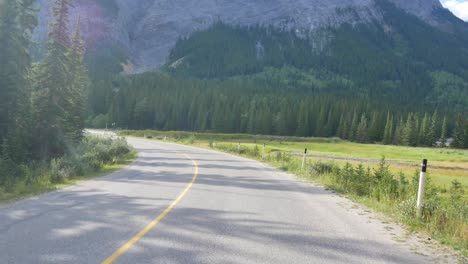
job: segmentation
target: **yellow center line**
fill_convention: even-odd
[[[163,219],[171,212],[184,197],[192,187],[196,180],[198,176],[199,170],[197,162],[193,160],[189,155],[184,155],[191,160],[194,166],[195,170],[194,175],[191,181],[184,190],[165,210],[150,223],[143,229],[125,244],[104,261],[103,260],[102,264],[111,264],[115,261],[125,253],[135,244],[142,238],[150,231]]]

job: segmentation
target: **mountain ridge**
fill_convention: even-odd
[[[90,49],[97,49],[104,42],[115,47],[123,52],[129,63],[134,64],[136,71],[140,72],[157,68],[165,63],[170,51],[179,38],[189,36],[195,32],[205,30],[217,22],[222,22],[227,24],[248,26],[252,25],[273,26],[282,30],[293,30],[299,35],[306,35],[317,29],[325,27],[337,27],[345,23],[358,24],[382,19],[381,10],[376,9],[376,3],[384,0],[354,0],[350,1],[334,0],[325,1],[321,0],[308,1],[304,0],[289,1],[281,0],[270,1],[262,0],[249,1],[243,0],[230,1],[226,0],[204,0],[200,1],[188,0],[173,1],[155,0],[128,1],[124,0],[77,0],[72,15],[75,22],[77,15],[81,16],[83,35]],[[433,15],[434,11],[443,8],[438,0],[417,0],[413,1],[395,0],[388,0],[399,7],[434,26],[443,24]],[[47,25],[51,18],[50,9],[52,0],[39,0],[37,5],[40,9],[39,20],[39,26],[35,33],[36,40],[43,43],[47,36]]]

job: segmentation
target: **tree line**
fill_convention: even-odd
[[[151,73],[123,76],[102,86],[108,89],[106,99],[101,101],[100,105],[108,110],[88,120],[89,125],[104,128],[113,126],[128,129],[178,130],[202,132],[237,133],[310,137],[337,137],[363,143],[378,143],[414,146],[434,146],[438,143],[443,146],[449,137],[457,135],[453,146],[466,148],[468,129],[465,115],[461,114],[457,118],[449,112],[438,112],[418,111],[379,101],[373,102],[364,99],[334,96],[329,94],[307,93],[300,91],[285,91],[270,87],[253,79],[243,78],[220,80],[203,80],[174,78],[165,73]]]
[[[344,94],[381,100],[401,105],[412,104],[424,105],[430,109],[445,109],[457,112],[468,112],[468,77],[464,69],[468,67],[468,53],[465,49],[466,41],[452,34],[439,31],[415,17],[405,13],[394,7],[384,6],[386,26],[393,28],[392,32],[387,32],[381,22],[353,25],[345,24],[336,28],[327,28],[299,35],[294,31],[284,31],[274,27],[254,26],[247,27],[217,23],[205,31],[196,32],[189,37],[180,39],[170,53],[165,70],[175,76],[218,79],[240,76],[269,75],[266,81],[274,85],[273,81],[288,82],[294,87],[334,94]],[[278,71],[271,74],[268,68],[281,69],[286,67],[293,69],[301,74]],[[284,85],[278,89],[287,89]],[[441,50],[436,55],[434,50]]]
[[[0,2],[0,60],[2,64],[0,68],[0,120],[1,160],[17,163],[22,162],[30,162],[34,160],[48,160],[68,154],[82,138],[86,112],[88,89],[89,85],[87,68],[84,62],[85,46],[80,34],[80,20],[76,21],[76,25],[73,34],[70,29],[69,13],[72,5],[72,0],[55,0],[52,9],[53,21],[50,25],[49,38],[46,55],[40,62],[33,63],[29,51],[31,47],[32,32],[37,25],[36,12],[33,6],[35,0],[5,0]]]

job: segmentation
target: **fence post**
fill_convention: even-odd
[[[302,164],[301,170],[304,170],[305,166],[306,159],[307,155],[307,147],[304,152],[302,163]]]
[[[427,170],[427,166],[428,160],[426,159],[424,159],[422,165],[419,182],[418,194],[417,199],[417,214],[418,218],[421,217],[422,213],[422,210],[424,202],[424,194],[425,182],[425,178]]]

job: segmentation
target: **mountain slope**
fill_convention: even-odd
[[[381,20],[355,25],[345,23],[335,28],[329,27],[300,38],[295,33],[257,27],[249,28],[218,24],[206,31],[196,33],[189,38],[180,40],[172,51],[169,60],[167,69],[175,74],[203,78],[225,78],[240,75],[258,74],[270,67],[277,68],[292,67],[307,74],[301,76],[284,74],[283,79],[298,79],[305,82],[302,88],[317,91],[317,83],[304,81],[311,78],[327,81],[323,73],[336,79],[345,79],[350,86],[349,94],[355,96],[384,99],[399,104],[423,104],[432,108],[449,109],[455,111],[468,111],[468,91],[466,83],[468,79],[468,43],[465,36],[443,31],[398,8],[393,4],[386,1],[378,1],[375,7],[382,15]],[[466,30],[467,26],[452,20],[452,31]],[[434,20],[449,17],[440,10],[438,16],[434,16]],[[335,82],[328,89],[343,87],[342,83]],[[297,80],[292,86],[299,87]]]
[[[89,49],[100,49],[99,44],[103,42],[122,51],[138,71],[155,68],[164,64],[169,53],[179,37],[189,37],[193,32],[207,29],[215,23],[220,21],[227,24],[236,25],[273,25],[276,29],[293,30],[299,35],[303,35],[322,27],[336,27],[344,23],[359,24],[381,19],[382,15],[376,4],[379,0],[297,0],[293,1],[281,0],[257,0],[253,1],[241,0],[182,0],[178,1],[150,0],[129,1],[125,0],[76,0],[73,12],[75,19],[78,14],[82,17],[82,27]],[[399,7],[433,25],[441,25],[441,21],[437,20],[433,15],[434,11],[442,8],[438,0],[416,0],[418,1],[391,0]],[[41,40],[47,39],[47,25],[51,17],[50,12],[51,0],[38,0],[40,25],[36,33],[36,39]]]

